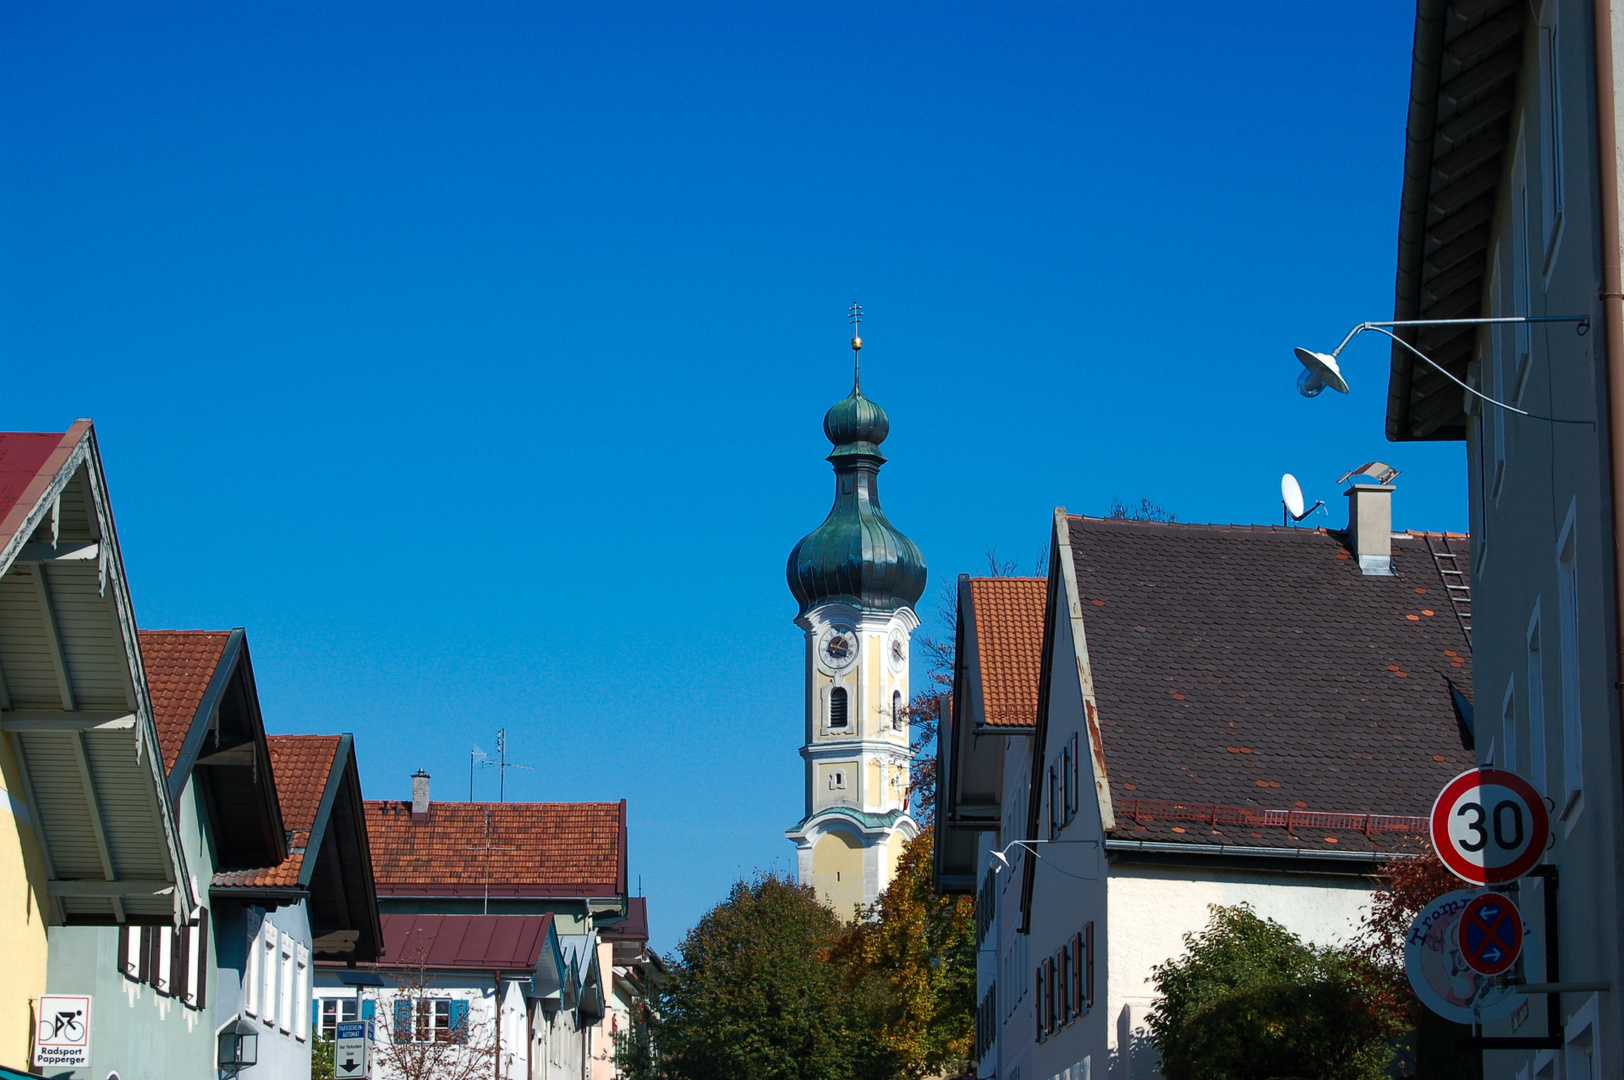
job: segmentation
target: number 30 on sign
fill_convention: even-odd
[[[1503,884],[1524,876],[1537,864],[1549,840],[1549,818],[1545,802],[1532,785],[1516,774],[1503,769],[1484,768],[1466,771],[1447,783],[1435,801],[1430,820],[1431,840],[1442,862],[1453,874],[1477,886]]]

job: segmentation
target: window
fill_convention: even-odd
[[[905,723],[905,713],[902,702],[902,695],[900,690],[894,690],[892,696],[892,729],[898,731],[903,730]]]
[[[1055,992],[1057,1004],[1058,1022],[1063,1026],[1070,1023],[1074,1017],[1072,1006],[1073,1002],[1070,987],[1071,962],[1069,945],[1065,945],[1057,954],[1054,961],[1056,984]]]
[[[336,1037],[336,1024],[344,1022],[352,1022],[358,1020],[358,1001],[354,998],[322,998],[317,1000],[320,1007],[319,1032],[322,1037],[331,1039]]]
[[[310,979],[310,951],[302,944],[296,942],[294,961],[295,1000],[293,1006],[293,1033],[296,1039],[303,1041],[308,1039],[311,1014],[309,1002],[311,988]]]
[[[269,1027],[275,1027],[278,1001],[277,992],[277,979],[278,963],[277,948],[278,930],[267,922],[263,925],[260,939],[261,999],[261,1020]]]
[[[1539,64],[1542,113],[1541,117],[1542,179],[1545,190],[1543,220],[1544,264],[1547,275],[1562,231],[1564,193],[1561,71],[1559,57],[1558,4],[1545,3],[1540,17]]]
[[[1057,1028],[1057,1004],[1055,995],[1056,987],[1056,966],[1053,956],[1044,959],[1043,970],[1045,983],[1044,988],[1044,1019],[1048,1032],[1054,1032]]]
[[[1512,772],[1517,772],[1519,731],[1516,716],[1515,699],[1515,682],[1514,677],[1508,680],[1502,707],[1502,733],[1501,740],[1502,748],[1498,766]]]
[[[848,723],[847,690],[843,687],[835,687],[830,691],[829,706],[829,727],[834,728],[846,728]]]
[[[1561,699],[1563,726],[1563,761],[1564,795],[1560,816],[1566,818],[1575,807],[1583,786],[1583,747],[1580,703],[1579,628],[1577,612],[1578,594],[1576,555],[1576,500],[1570,507],[1558,550],[1558,591],[1560,630]]]
[[[1095,958],[1094,923],[1090,922],[1085,925],[1083,933],[1083,946],[1086,958],[1084,964],[1082,987],[1084,1011],[1091,1009],[1094,1002]]]
[[[843,790],[845,787],[845,777],[843,771],[835,771],[830,773],[829,784],[831,790]]]
[[[1072,995],[1072,1015],[1080,1017],[1088,1012],[1089,1001],[1083,985],[1085,964],[1083,955],[1085,946],[1083,933],[1077,933],[1071,940],[1069,954],[1071,967],[1070,980],[1070,987]]]
[[[1068,763],[1067,784],[1067,821],[1072,820],[1079,811],[1080,799],[1078,745],[1078,735],[1074,732],[1069,740],[1067,752]]]
[[[1542,795],[1547,789],[1546,754],[1547,750],[1544,717],[1544,700],[1540,616],[1539,605],[1536,601],[1534,613],[1530,621],[1527,639],[1527,705],[1526,710],[1529,744],[1528,779]]]
[[[1059,809],[1061,794],[1058,788],[1058,774],[1056,765],[1051,765],[1048,770],[1048,823],[1049,827],[1048,838],[1052,841],[1056,836],[1059,826]]]
[[[262,913],[250,908],[247,915],[247,943],[243,982],[243,1008],[246,1015],[257,1016],[260,1010],[260,994],[262,982],[260,936],[262,932]]]
[[[1045,1025],[1045,1002],[1044,969],[1040,964],[1036,969],[1035,980],[1035,1005],[1034,1012],[1036,1028],[1036,1037],[1039,1042],[1043,1041],[1047,1033]]]
[[[277,1013],[278,1026],[285,1033],[290,1031],[295,997],[294,993],[295,977],[293,942],[289,935],[279,931],[278,936],[280,959],[279,997]]]

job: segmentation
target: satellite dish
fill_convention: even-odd
[[[1345,395],[1350,391],[1334,355],[1316,352],[1299,347],[1294,349],[1295,354],[1306,370],[1298,378],[1298,390],[1306,397],[1316,397],[1327,385]]]
[[[1282,498],[1287,512],[1294,520],[1300,520],[1304,515],[1304,498],[1299,483],[1292,474],[1287,473],[1282,476],[1281,483]]]
[[[1315,506],[1305,508],[1305,500],[1298,482],[1292,474],[1286,473],[1281,478],[1281,492],[1284,509],[1289,522],[1300,522],[1315,510],[1325,507],[1323,501],[1316,501]]]

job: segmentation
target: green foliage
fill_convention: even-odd
[[[312,1042],[312,1063],[311,1076],[312,1080],[334,1080],[335,1069],[334,1064],[335,1041],[316,1034]]]
[[[865,986],[864,997],[878,1009],[872,1020],[876,1040],[888,1059],[886,1076],[906,1080],[945,1075],[967,1064],[974,1042],[973,1010],[976,979],[973,901],[966,897],[937,896],[932,886],[933,833],[925,831],[909,842],[898,862],[894,878],[875,905],[848,928],[833,957],[848,966],[847,984]]]
[[[615,1033],[613,1037],[615,1070],[619,1080],[662,1080],[663,1075],[660,1069],[654,1041],[657,1020],[645,1011],[645,1015],[634,1017],[628,1030]]]
[[[869,1021],[875,1009],[871,985],[848,986],[843,969],[829,954],[843,927],[834,912],[817,901],[811,890],[771,874],[735,884],[727,899],[709,912],[682,942],[659,995],[657,1044],[660,1068],[672,1080],[848,1080],[886,1075],[886,1056],[876,1044]]]
[[[1147,1020],[1162,1057],[1166,1080],[1266,1080],[1296,1076],[1310,1080],[1382,1080],[1393,1055],[1392,1042],[1406,1031],[1404,1010],[1394,1002],[1389,980],[1367,960],[1346,949],[1322,948],[1306,943],[1277,922],[1258,917],[1247,905],[1213,908],[1210,923],[1200,934],[1185,934],[1187,953],[1152,969],[1158,995]]]

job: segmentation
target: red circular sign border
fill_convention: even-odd
[[[1429,818],[1430,836],[1435,852],[1448,870],[1461,879],[1478,886],[1505,884],[1524,876],[1539,863],[1550,835],[1549,814],[1542,797],[1528,781],[1516,773],[1496,768],[1478,768],[1465,771],[1447,783],[1436,798]],[[1519,860],[1498,868],[1478,867],[1458,857],[1448,839],[1448,813],[1445,807],[1452,808],[1462,786],[1482,786],[1487,782],[1516,791],[1530,808],[1531,813],[1539,827],[1537,840],[1532,839]]]
[[[1464,939],[1459,942],[1463,960],[1471,970],[1481,975],[1492,977],[1503,974],[1514,966],[1525,944],[1525,936],[1523,932],[1523,919],[1519,908],[1509,898],[1497,893],[1485,893],[1474,898],[1462,909],[1457,922],[1457,935],[1463,934],[1466,919],[1484,902],[1493,900],[1504,904],[1510,908],[1517,939],[1516,947],[1507,963],[1493,971],[1484,971],[1473,964],[1465,946]]]

